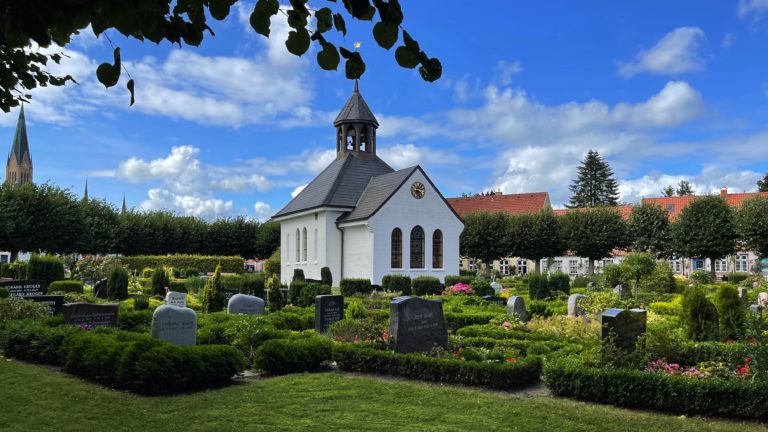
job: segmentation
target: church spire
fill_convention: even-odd
[[[123,194],[123,198],[122,202],[121,213],[125,213],[127,212],[127,208],[126,203],[125,194]]]
[[[32,175],[33,171],[31,155],[29,148],[26,126],[24,108],[23,103],[20,110],[11,150],[8,156],[6,168],[6,182],[13,184],[24,184],[32,182]]]
[[[87,202],[89,198],[88,191],[88,178],[86,177],[85,181],[85,185],[84,192],[82,200],[85,202]]]
[[[337,130],[337,158],[341,159],[350,153],[360,158],[367,159],[375,157],[376,151],[376,130],[379,124],[371,110],[360,93],[358,80],[355,80],[353,92],[333,123]]]

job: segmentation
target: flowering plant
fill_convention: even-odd
[[[443,290],[443,295],[473,295],[474,293],[471,287],[467,284],[461,283],[456,284],[449,287],[444,291]]]
[[[709,376],[709,374],[695,367],[684,368],[676,363],[669,363],[663,360],[659,359],[650,362],[645,370],[654,373],[664,373],[670,375],[678,375],[696,378],[705,378]]]

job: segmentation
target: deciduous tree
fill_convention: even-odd
[[[562,255],[565,249],[564,241],[561,236],[559,218],[550,210],[546,209],[534,214],[520,214],[511,218],[510,251],[513,256],[517,256],[535,261],[535,272],[541,272],[541,259]]]
[[[664,209],[657,205],[646,203],[633,207],[629,224],[630,235],[632,239],[632,250],[640,252],[648,252],[659,258],[669,257],[671,249],[671,231],[668,213]]]
[[[594,261],[609,256],[614,249],[621,249],[629,246],[628,226],[616,209],[609,207],[598,207],[593,209],[574,209],[569,211],[561,217],[561,232],[567,249],[578,256],[587,257],[589,261],[589,275],[594,274]]]
[[[460,237],[460,250],[462,256],[477,258],[488,265],[497,260],[509,255],[511,242],[510,235],[510,222],[511,218],[507,212],[478,212],[464,217],[464,230]]]

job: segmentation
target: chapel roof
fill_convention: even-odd
[[[370,180],[367,186],[361,195],[354,210],[342,216],[338,222],[347,222],[367,219],[373,216],[418,168],[418,166],[408,168],[374,177]]]
[[[351,122],[367,122],[375,124],[377,128],[379,124],[374,115],[360,93],[358,87],[358,82],[355,80],[354,91],[334,121],[334,126],[337,126],[342,123]]]

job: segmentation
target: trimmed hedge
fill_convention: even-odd
[[[263,274],[254,274],[252,275],[243,275],[239,291],[244,294],[252,295],[260,298],[265,299],[265,278]]]
[[[508,339],[531,340],[551,340],[551,338],[545,335],[518,330],[505,330],[499,326],[494,326],[485,324],[487,325],[473,325],[461,328],[456,331],[456,334],[460,336],[473,337],[483,337],[497,339]]]
[[[299,298],[302,292],[309,284],[303,279],[297,279],[294,275],[294,278],[290,284],[289,288],[288,297],[288,303],[295,306],[299,306]]]
[[[546,274],[538,273],[529,273],[527,280],[529,296],[530,300],[543,299],[550,295],[550,288],[548,278]]]
[[[383,290],[395,292],[400,291],[404,295],[411,295],[411,284],[412,282],[410,277],[405,275],[390,274],[383,276],[382,281],[382,288]]]
[[[560,291],[566,294],[570,294],[570,279],[569,275],[561,272],[556,272],[549,276],[549,283],[550,287],[557,291]]]
[[[678,414],[732,417],[742,419],[768,420],[768,383],[758,381],[752,382],[747,380],[711,378],[701,379],[624,369],[587,367],[574,359],[561,359],[549,362],[545,366],[543,372],[545,383],[554,395],[636,409],[648,409]]]
[[[156,268],[166,266],[166,267],[194,269],[206,273],[211,273],[215,271],[217,264],[221,264],[221,271],[227,273],[244,273],[244,259],[238,256],[217,256],[185,255],[147,256],[136,256],[122,257],[121,262],[127,265],[132,269]]]
[[[242,353],[233,347],[212,345],[206,346],[175,346],[147,335],[104,328],[92,331],[86,331],[72,326],[50,327],[34,322],[19,323],[5,331],[0,339],[0,345],[4,348],[6,356],[34,362],[59,365],[72,374],[116,387],[147,394],[174,393],[201,390],[230,383],[233,376],[245,369],[246,361]]]
[[[331,340],[323,337],[316,336],[300,339],[275,339],[266,341],[256,350],[254,358],[254,367],[274,375],[278,375],[318,370],[323,362],[331,360],[332,346]]]
[[[35,255],[30,258],[28,265],[28,277],[32,280],[39,280],[44,281],[48,284],[55,281],[64,279],[64,265],[62,260],[52,255]]]
[[[471,282],[470,285],[475,295],[482,297],[489,295],[493,296],[495,294],[495,290],[494,290],[489,282],[485,281],[476,280]]]
[[[476,325],[488,324],[491,320],[499,315],[498,313],[488,312],[471,312],[454,313],[449,311],[444,313],[445,322],[448,329],[454,332],[461,328]]]
[[[157,296],[165,296],[166,292],[164,288],[169,287],[170,290],[170,280],[164,268],[158,267],[152,271],[151,278],[151,294]]]
[[[583,350],[583,346],[576,344],[570,344],[566,342],[556,341],[515,340],[513,339],[497,339],[482,337],[453,337],[451,340],[452,344],[463,347],[472,347],[489,349],[504,348],[511,348],[519,350],[523,354],[528,354],[529,348],[539,349],[544,346],[549,352],[561,350],[567,347],[573,347],[573,349]]]
[[[727,278],[728,282],[737,284],[747,279],[749,275],[746,273],[737,272],[733,273],[728,273]]]
[[[10,295],[8,289],[3,287],[0,287],[0,299],[4,298],[8,298]]]
[[[61,292],[76,293],[83,294],[84,290],[84,285],[82,281],[76,280],[59,280],[50,283],[48,287],[48,292]]]
[[[349,278],[341,280],[340,285],[341,294],[346,297],[351,296],[357,293],[366,294],[371,293],[373,289],[371,283],[370,279],[364,279]]]
[[[537,357],[522,358],[513,363],[499,363],[477,362],[448,359],[439,359],[420,354],[400,354],[389,351],[378,350],[347,344],[333,346],[333,358],[341,370],[348,371],[392,375],[427,381],[462,384],[505,390],[520,388],[538,381],[542,366],[541,358]]]
[[[330,286],[319,284],[309,284],[301,290],[301,292],[298,297],[297,306],[302,307],[309,307],[314,305],[316,296],[323,295],[329,295],[333,292]]]
[[[412,294],[417,296],[432,295],[440,295],[443,289],[443,287],[438,278],[429,276],[419,276],[412,280],[411,289]]]
[[[333,280],[332,273],[329,267],[322,267],[321,270],[321,284],[333,287]]]

